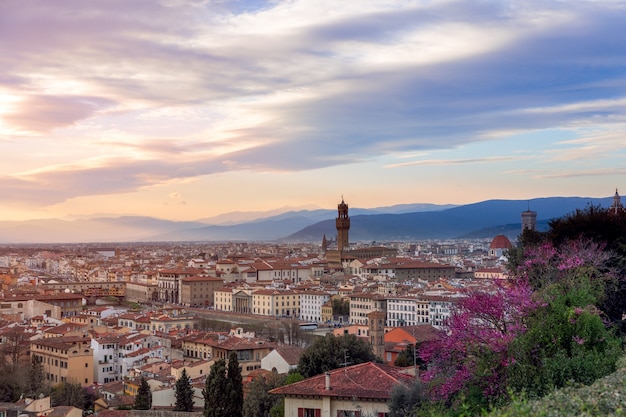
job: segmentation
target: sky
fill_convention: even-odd
[[[0,221],[104,215],[143,215],[175,220],[195,220],[233,211],[255,211],[279,208],[334,208],[343,196],[351,207],[376,207],[406,203],[464,204],[491,199],[527,199],[551,196],[607,197],[626,185],[626,7],[622,1],[285,0],[265,1],[226,0],[4,0],[0,2]]]

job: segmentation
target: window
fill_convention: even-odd
[[[321,409],[303,408],[298,408],[298,417],[320,417],[321,415]]]
[[[337,417],[359,417],[361,416],[361,412],[360,411],[348,410],[338,410],[337,413]]]

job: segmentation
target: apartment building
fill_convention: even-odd
[[[350,323],[355,324],[368,325],[368,320],[367,315],[373,311],[378,310],[386,312],[387,306],[385,298],[379,294],[373,293],[358,293],[354,294],[350,294],[348,297],[350,301]]]
[[[298,318],[300,314],[300,293],[294,291],[286,290],[261,289],[252,292],[252,313],[260,315],[279,317],[285,317]]]
[[[299,319],[304,321],[317,322],[323,322],[322,317],[322,308],[324,304],[330,300],[330,294],[325,292],[317,291],[305,291],[300,293],[300,314]],[[331,307],[331,316],[332,314],[332,305]]]
[[[400,296],[396,297],[387,297],[387,325],[394,327],[403,326],[411,326],[430,323],[430,301],[419,297],[411,296]]]
[[[233,311],[233,288],[222,288],[214,290],[214,309],[222,311]]]
[[[211,349],[211,357],[214,359],[228,359],[231,353],[235,352],[242,371],[242,376],[247,377],[253,371],[261,368],[261,360],[275,348],[275,344],[262,339],[248,338],[234,336],[220,337],[216,340],[206,340]]]
[[[186,306],[199,307],[214,306],[214,294],[215,290],[222,288],[225,282],[220,278],[207,276],[192,276],[192,277],[181,278],[181,303]]]
[[[30,300],[34,300],[54,306],[59,307],[61,318],[74,316],[81,313],[84,299],[82,295],[69,293],[60,293],[58,294],[38,294],[16,295],[11,295],[0,299],[0,304],[7,304],[15,302],[20,303],[20,302],[24,303]],[[50,309],[50,311],[45,311],[44,314],[51,316],[54,309]]]
[[[79,383],[83,386],[89,386],[94,382],[93,357],[93,352],[90,338],[70,336],[72,337],[65,337],[43,338],[31,342],[31,356],[40,361],[43,366],[44,377],[52,386],[63,382]]]
[[[361,276],[385,275],[396,278],[399,282],[410,281],[435,281],[441,278],[450,279],[454,279],[456,268],[450,265],[400,258],[394,258],[384,262],[380,262],[372,263],[360,266]]]

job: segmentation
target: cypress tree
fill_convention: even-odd
[[[152,403],[152,394],[151,389],[146,379],[142,375],[140,386],[137,393],[133,407],[134,409],[141,410],[150,410]]]
[[[193,397],[193,388],[191,384],[188,376],[184,367],[180,377],[176,382],[175,387],[175,394],[176,400],[174,408],[174,411],[184,411],[188,412],[193,411],[194,404]]]
[[[243,386],[241,370],[238,363],[237,353],[233,351],[229,356],[227,372],[227,399],[225,406],[227,409],[227,415],[234,417],[242,417],[243,409]]]
[[[203,394],[205,402],[204,411],[204,417],[229,417],[225,410],[226,398],[228,387],[226,376],[226,361],[223,359],[219,359],[211,366],[209,375],[207,377]]]

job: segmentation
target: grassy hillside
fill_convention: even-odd
[[[618,363],[618,370],[614,373],[600,379],[588,386],[570,387],[560,389],[539,400],[527,401],[518,400],[509,406],[504,408],[495,410],[487,415],[491,417],[578,417],[601,416],[626,416],[626,358],[622,358]]]

